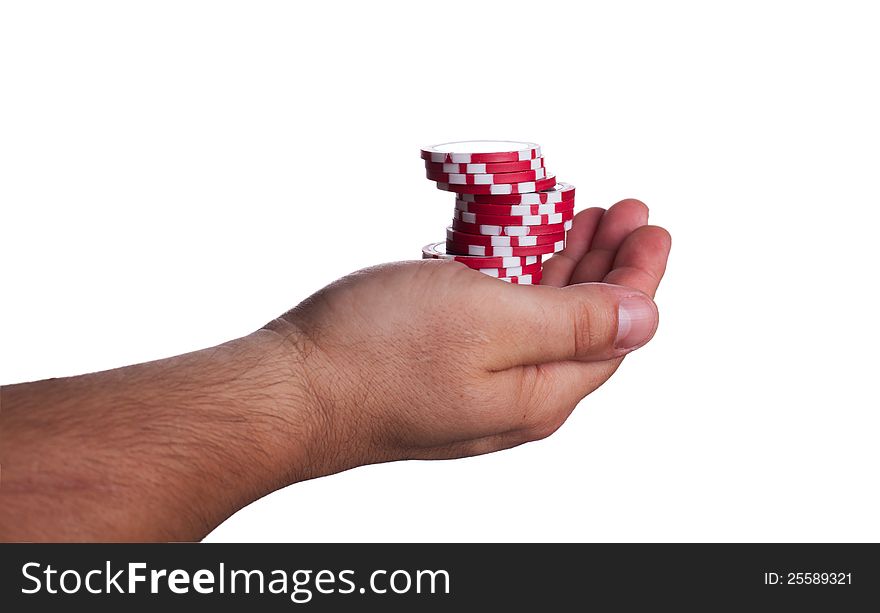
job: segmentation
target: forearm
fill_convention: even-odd
[[[288,483],[314,476],[324,434],[305,380],[301,352],[294,351],[296,340],[265,330],[214,348],[162,360],[94,374],[3,387],[0,396],[0,540],[192,540],[201,538],[226,517],[249,502]]]

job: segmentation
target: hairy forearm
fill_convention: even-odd
[[[315,476],[324,433],[305,377],[301,353],[294,350],[296,339],[265,330],[220,346],[172,358],[104,372],[3,387],[0,396],[0,540],[199,540],[235,510],[267,493],[292,482]]]

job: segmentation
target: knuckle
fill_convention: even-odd
[[[574,355],[579,356],[585,355],[589,353],[591,348],[599,345],[602,341],[601,326],[598,324],[595,312],[591,303],[586,301],[578,303],[573,312],[573,331]]]
[[[530,440],[535,441],[545,439],[557,431],[563,424],[566,420],[567,414],[561,415],[553,415],[545,418],[528,429],[528,435]]]
[[[560,407],[558,402],[554,402],[550,387],[554,384],[552,378],[547,376],[540,365],[527,370],[523,377],[520,392],[521,404],[523,411],[518,425],[520,431],[526,440],[533,441],[543,439],[549,436],[562,426],[572,409],[568,407]]]
[[[557,406],[542,412],[540,418],[535,420],[526,430],[526,434],[530,440],[535,441],[544,439],[550,436],[560,429],[563,424],[565,423],[576,406]]]

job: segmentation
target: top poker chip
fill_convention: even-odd
[[[511,162],[534,159],[542,157],[540,146],[535,143],[526,142],[491,140],[482,141],[463,141],[444,143],[421,149],[421,158],[436,163],[446,163],[465,164]]]

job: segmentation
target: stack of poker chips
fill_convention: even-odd
[[[574,211],[574,186],[556,181],[556,176],[546,171],[540,147],[536,143],[505,141],[462,141],[435,145],[421,150],[428,178],[437,182],[438,189],[455,193],[456,200],[452,225],[447,230],[445,243],[432,243],[423,248],[423,258],[451,259],[484,273],[510,283],[523,284],[538,284],[541,279],[543,258],[564,248],[566,233],[571,227]]]

